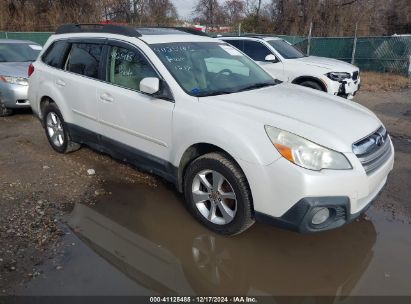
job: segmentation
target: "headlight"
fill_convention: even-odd
[[[324,169],[347,170],[353,168],[347,158],[341,153],[328,149],[296,135],[271,126],[265,126],[266,133],[275,147],[282,156],[291,162],[297,165],[307,169],[319,171]]]
[[[24,86],[28,86],[28,82],[27,78],[20,77],[6,76],[0,76],[0,80],[2,80],[4,82],[11,84],[21,85]]]
[[[351,74],[350,73],[342,72],[331,72],[327,74],[326,74],[329,79],[336,81],[341,81],[345,79],[351,78]]]

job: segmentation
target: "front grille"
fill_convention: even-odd
[[[356,155],[362,164],[368,176],[378,169],[388,160],[392,153],[392,150],[390,142],[387,131],[384,127],[380,127],[377,131],[363,139],[353,144],[353,151]]]
[[[355,71],[352,76],[352,78],[354,81],[358,79],[359,73],[359,71]]]

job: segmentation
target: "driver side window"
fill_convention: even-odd
[[[108,81],[113,84],[126,88],[139,91],[140,89],[140,84],[141,80],[147,77],[158,77],[156,72],[147,60],[139,51],[113,46],[110,51],[108,67]]]

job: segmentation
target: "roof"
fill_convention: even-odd
[[[246,35],[242,36],[222,36],[217,38],[222,39],[259,39],[267,41],[272,40],[284,40],[281,38],[276,36],[260,35]]]
[[[135,27],[124,25],[102,24],[69,24],[59,27],[56,31],[55,35],[68,34],[74,34],[72,33],[81,34],[87,33],[94,34],[111,34],[137,38],[141,39],[147,43],[154,43],[196,41],[214,41],[206,34],[194,29],[178,27]]]
[[[7,39],[0,39],[0,44],[33,44],[37,45],[39,44],[28,40],[23,40]]]

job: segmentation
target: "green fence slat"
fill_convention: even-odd
[[[10,32],[4,33],[6,32],[0,32],[0,39],[4,39],[9,38],[7,39],[27,40],[32,41],[37,43],[41,45],[44,45],[47,40],[53,33],[54,32]]]

